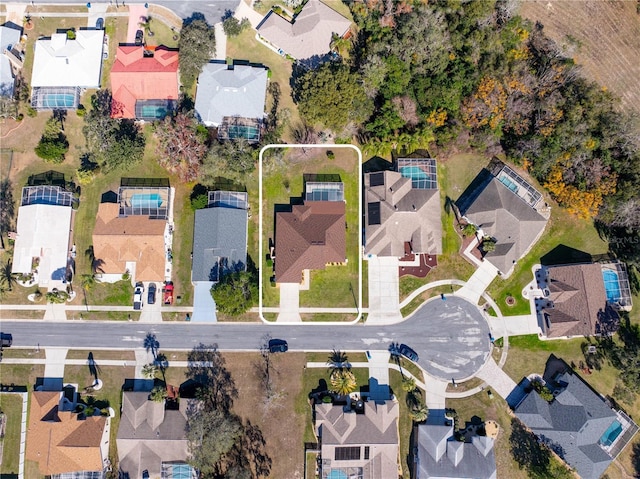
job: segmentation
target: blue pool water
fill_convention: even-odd
[[[348,479],[347,474],[341,470],[339,469],[332,469],[326,477],[328,478],[326,479]]]
[[[607,300],[611,302],[616,302],[621,300],[621,294],[618,276],[617,272],[613,270],[609,269],[603,269],[602,274],[606,292]]]
[[[43,100],[43,104],[45,108],[49,108],[53,109],[58,108],[74,108],[76,99],[74,94],[65,94],[63,93],[59,94],[49,93],[44,96]]]
[[[616,419],[603,434],[600,439],[600,443],[605,446],[609,446],[615,441],[622,431],[622,426]]]
[[[408,166],[400,168],[401,175],[406,178],[410,178],[413,180],[428,179],[429,177],[422,169],[416,166]]]
[[[159,208],[162,204],[162,199],[160,194],[134,194],[131,198],[131,206],[135,208]]]
[[[504,176],[503,176],[499,178],[499,182],[500,181],[512,191],[514,192],[514,193],[518,191],[518,185],[511,181],[511,180]]]

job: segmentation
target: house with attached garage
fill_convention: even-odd
[[[210,291],[213,286],[221,280],[224,275],[246,270],[247,260],[248,196],[245,192],[225,191],[210,191],[208,195],[208,204],[206,208],[196,210],[195,215],[191,280],[194,286],[194,308],[191,320],[195,322],[216,321],[216,306]]]
[[[9,97],[13,97],[14,93],[15,79],[15,72],[21,68],[23,64],[23,46],[21,43],[22,29],[9,21],[0,27],[0,96]]]
[[[38,39],[35,43],[33,68],[31,82],[32,91],[31,96],[31,107],[41,110],[64,109],[76,109],[79,103],[82,90],[100,88],[102,68],[104,30],[94,29],[81,29],[76,31],[72,30],[61,30],[48,37]]]

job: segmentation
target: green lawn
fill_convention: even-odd
[[[409,479],[411,476],[410,472],[412,461],[410,455],[410,441],[413,423],[409,416],[409,411],[406,402],[406,393],[402,388],[402,375],[396,370],[389,370],[390,387],[393,393],[396,397],[399,403],[399,411],[398,430],[400,446],[400,466],[402,469],[404,479]]]
[[[0,441],[3,449],[2,456],[2,460],[0,464],[0,477],[15,475],[17,477],[19,462],[20,439],[21,427],[22,405],[22,396],[18,394],[6,393],[0,393],[0,410],[6,417],[6,425],[4,437]]]
[[[315,270],[311,271],[310,290],[300,292],[300,306],[355,307],[354,297],[358,297],[358,273],[360,236],[358,226],[359,189],[358,164],[353,151],[345,149],[335,149],[336,159],[332,161],[327,160],[325,149],[313,150],[304,161],[290,159],[288,170],[273,174],[263,180],[263,208],[262,212],[263,234],[263,252],[266,256],[270,239],[274,238],[274,205],[289,205],[290,198],[301,197],[303,190],[303,173],[339,174],[344,186],[346,204],[347,240],[346,251],[348,261],[346,265],[336,266],[329,266],[323,270]],[[276,307],[279,303],[279,292],[277,287],[271,286],[269,280],[272,274],[272,268],[266,266],[266,258],[262,258],[263,290],[263,305]]]

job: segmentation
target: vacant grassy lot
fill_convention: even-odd
[[[21,395],[10,393],[0,393],[0,410],[6,417],[6,422],[4,436],[0,441],[2,445],[2,460],[0,464],[0,476],[4,477],[14,475],[17,477],[19,462],[20,438],[21,428],[22,406],[23,401]]]
[[[544,26],[544,32],[557,43],[564,54],[575,59],[576,63],[582,66],[587,77],[608,88],[622,99],[623,108],[640,112],[640,77],[637,66],[640,55],[640,16],[636,11],[636,1],[621,1],[605,2],[596,0],[580,1],[557,1],[535,0],[521,3],[520,14],[534,22],[539,20]]]
[[[263,180],[263,203],[262,207],[263,239],[263,254],[268,253],[268,246],[274,237],[274,205],[289,205],[292,198],[300,198],[303,192],[303,175],[307,173],[339,175],[343,183],[347,210],[346,215],[347,228],[346,237],[347,264],[342,266],[330,266],[322,270],[311,270],[310,290],[300,292],[300,306],[355,307],[354,297],[358,295],[358,273],[360,236],[358,227],[359,191],[358,161],[354,151],[347,149],[333,149],[336,159],[328,160],[325,149],[312,149],[305,158],[295,158],[292,153],[299,154],[299,151],[289,150],[288,154],[289,168],[279,173],[271,175]],[[277,287],[271,286],[269,279],[272,274],[272,268],[266,266],[266,258],[262,258],[263,290],[264,306],[277,306],[279,302],[279,292]]]

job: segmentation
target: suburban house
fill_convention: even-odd
[[[282,55],[286,54],[310,66],[317,64],[325,59],[330,51],[330,47],[334,34],[341,38],[349,32],[351,24],[349,20],[319,0],[308,0],[300,12],[291,21],[286,19],[272,10],[268,13],[256,28],[260,39],[274,48]]]
[[[73,254],[72,229],[75,214],[73,208],[74,198],[72,193],[59,186],[43,185],[39,186],[27,186],[22,189],[22,196],[18,215],[12,266],[12,273],[23,275],[22,281],[28,284],[32,283],[44,288],[65,290],[67,282],[71,277],[73,270],[71,258]]]
[[[222,61],[213,61],[204,65],[198,79],[197,91],[195,101],[195,110],[200,120],[206,127],[218,127],[218,138],[223,139],[233,139],[244,138],[249,141],[254,142],[258,141],[260,136],[260,130],[265,113],[266,92],[268,77],[268,70],[264,66],[245,64],[228,64]]]
[[[426,423],[417,425],[416,445],[414,449],[415,459],[415,479],[496,479],[497,475],[494,445],[494,439],[485,435],[473,435],[470,441],[459,441],[454,435],[454,428],[453,421],[445,417],[439,417],[433,421],[430,416]]]
[[[122,178],[118,194],[110,194],[115,198],[104,198],[111,195],[103,195],[103,201],[98,208],[96,223],[93,232],[93,254],[98,267],[98,277],[100,281],[109,282],[119,281],[125,273],[129,274],[132,282],[141,281],[163,282],[170,280],[172,268],[171,248],[173,235],[172,212],[172,202],[173,192],[167,179],[152,179]]]
[[[101,80],[104,30],[94,29],[82,29],[75,31],[70,30],[55,33],[50,37],[38,39],[35,43],[34,59],[31,83],[32,90],[31,101],[31,106],[36,109],[73,109],[78,107],[82,90],[92,88],[100,88]]]
[[[23,63],[20,45],[21,34],[21,28],[9,21],[0,27],[0,96],[11,97],[14,95],[15,78],[14,72],[14,68],[21,68]]]
[[[191,279],[194,286],[194,307],[192,321],[196,322],[216,319],[216,307],[210,292],[212,286],[218,282],[226,274],[233,272],[246,270],[247,252],[248,196],[247,192],[221,191],[212,191],[207,194],[209,199],[207,208],[196,210],[195,215]]]
[[[523,178],[509,167],[500,162],[495,162],[490,165],[490,171],[484,168],[456,203],[462,219],[477,226],[479,239],[489,237],[495,240],[495,250],[485,253],[484,260],[489,261],[502,275],[507,276],[512,273],[515,263],[525,256],[543,233],[551,211],[542,200],[542,195]]]
[[[151,121],[164,118],[167,114],[175,109],[179,95],[178,70],[178,51],[163,46],[153,47],[126,45],[120,45],[117,49],[115,60],[110,73],[112,96],[112,117],[145,120]]]
[[[63,391],[34,391],[31,396],[26,446],[26,459],[37,463],[41,475],[56,479],[64,479],[70,477],[88,479],[103,479],[110,464],[108,455],[109,451],[110,417],[99,415],[86,416],[78,404],[75,388],[65,387]]]
[[[398,462],[399,452],[398,422],[399,416],[399,406],[397,400],[377,401],[367,401],[359,400],[345,405],[318,402],[314,407],[315,413],[315,431],[321,453],[319,477],[323,479],[338,477],[354,477],[362,479],[388,479],[397,478],[400,474]]]
[[[619,321],[619,310],[629,311],[632,307],[631,292],[625,264],[618,262],[607,262],[605,263],[588,263],[552,266],[541,266],[535,273],[538,289],[536,293],[536,306],[542,331],[548,338],[561,337],[603,335],[610,334],[617,329]]]
[[[434,256],[442,253],[442,228],[440,195],[437,182],[436,163],[434,159],[418,158],[402,158],[397,160],[395,171],[383,171],[364,174],[365,200],[365,255],[397,257],[404,267],[418,267],[422,261],[427,264],[436,262]]]
[[[509,401],[516,415],[538,438],[555,452],[584,479],[597,479],[602,475],[609,465],[630,441],[639,428],[625,413],[612,409],[609,403],[576,374],[571,369],[565,362],[552,355],[548,360],[544,374],[540,380],[553,395],[553,399],[549,402],[541,397],[539,393],[529,388],[525,389],[524,397],[518,397],[516,403]]]
[[[149,392],[125,391],[122,396],[122,412],[116,440],[118,453],[120,477],[157,479],[166,478],[175,478],[194,479],[198,477],[195,470],[187,463],[188,455],[188,442],[186,437],[187,409],[192,406],[194,400],[181,398],[177,401],[155,402],[149,399]]]
[[[344,187],[343,182],[305,182],[305,198],[302,204],[292,205],[290,211],[276,211],[275,240],[275,283],[301,283],[308,274],[308,270],[323,269],[330,263],[338,263],[342,264],[346,262],[346,233]]]

